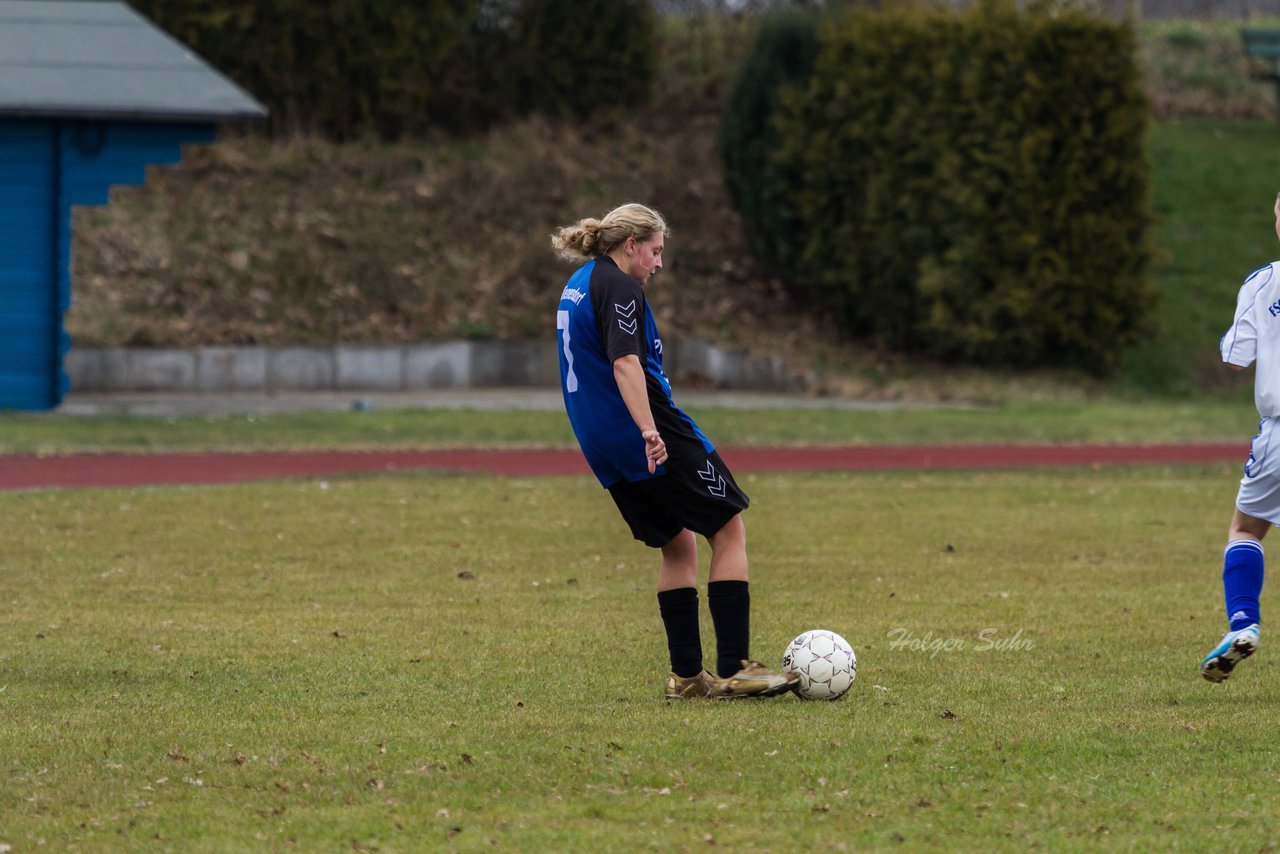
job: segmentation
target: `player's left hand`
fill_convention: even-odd
[[[665,444],[657,430],[644,430],[642,435],[646,443],[646,453],[649,473],[653,474],[656,470],[656,466],[666,462],[668,457]]]

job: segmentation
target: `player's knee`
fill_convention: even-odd
[[[697,541],[693,533],[687,529],[686,528],[661,547],[664,559],[673,562],[690,562],[696,564],[697,556]]]
[[[710,538],[713,549],[736,544],[740,544],[745,547],[746,537],[745,525],[740,514],[736,514]]]
[[[1270,529],[1272,524],[1268,521],[1245,513],[1237,508],[1233,516],[1228,533],[1228,540],[1251,539],[1262,540]]]

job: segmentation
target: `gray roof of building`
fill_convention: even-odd
[[[179,42],[122,2],[103,0],[0,0],[0,116],[57,117],[167,121],[220,121],[264,118],[268,113],[263,106]]]

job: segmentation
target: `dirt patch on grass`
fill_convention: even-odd
[[[192,149],[180,169],[154,169],[146,187],[116,189],[110,207],[75,212],[74,302],[67,324],[79,343],[89,345],[273,344],[322,342],[383,343],[442,338],[547,336],[556,297],[572,268],[555,260],[547,242],[554,227],[635,199],[662,209],[673,225],[666,268],[653,285],[652,305],[666,334],[704,335],[732,343],[754,342],[765,329],[810,338],[814,326],[788,303],[780,286],[751,259],[723,190],[715,150],[716,116],[698,115],[654,127],[652,121],[615,121],[610,127],[585,129],[530,120],[469,142],[341,146],[314,139],[275,143],[249,138]]]

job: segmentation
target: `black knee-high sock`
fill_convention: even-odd
[[[747,581],[714,581],[708,584],[709,607],[717,637],[717,674],[722,677],[731,676],[740,669],[742,659],[749,659],[750,621],[750,599]]]
[[[693,677],[702,671],[703,664],[699,625],[699,606],[697,589],[692,587],[661,591],[657,594],[660,612],[666,630],[672,671],[682,677]]]

